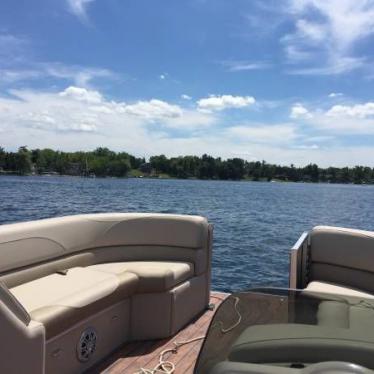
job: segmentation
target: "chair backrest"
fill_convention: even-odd
[[[374,232],[335,227],[323,226],[317,226],[310,232],[308,261],[306,263],[309,268],[308,277],[309,282],[315,280],[335,283],[367,291],[373,293],[374,291]]]
[[[205,218],[197,216],[191,216],[164,214],[132,213],[109,213],[105,214],[97,214],[69,216],[0,226],[0,279],[4,281],[9,288],[24,282],[67,268],[77,266],[85,266],[98,263],[119,261],[164,260],[187,261],[193,263],[197,275],[206,271],[209,266],[210,226]]]

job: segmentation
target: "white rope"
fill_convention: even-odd
[[[173,342],[174,346],[173,348],[169,348],[162,351],[159,356],[159,361],[157,365],[152,369],[142,368],[133,374],[158,374],[156,373],[165,374],[173,374],[176,368],[174,363],[168,360],[164,360],[164,356],[168,353],[177,354],[180,347],[191,343],[196,341],[205,339],[206,336],[200,336],[189,340],[178,342],[177,341]],[[231,326],[225,329],[221,320],[216,323],[221,325],[221,332],[224,334],[232,330],[236,327],[241,323],[242,317],[238,309],[238,304],[240,300],[238,297],[234,297],[235,301],[234,308],[238,316],[238,320]]]
[[[238,297],[234,297],[235,301],[234,305],[234,309],[236,312],[238,316],[238,320],[231,326],[227,328],[224,328],[223,323],[222,321],[217,321],[215,325],[214,324],[214,328],[216,324],[221,326],[221,332],[224,334],[228,332],[229,332],[235,328],[241,323],[242,317],[238,309],[238,305],[240,300]]]
[[[176,368],[174,363],[170,361],[164,359],[164,355],[170,353],[177,354],[180,347],[205,338],[205,336],[201,336],[188,340],[180,342],[175,341],[173,348],[166,349],[161,352],[159,356],[159,363],[152,369],[142,368],[134,374],[155,374],[159,373],[166,374],[173,374]]]

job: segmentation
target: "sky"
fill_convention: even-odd
[[[324,166],[366,165],[374,168],[374,0],[61,0],[1,0],[0,5],[0,145],[11,152],[25,145],[31,148],[50,148],[67,151],[92,150],[102,145],[116,151],[125,151],[140,157],[162,154],[169,156],[208,154],[224,158],[240,157],[249,161],[265,160],[272,163],[301,166],[312,162]]]

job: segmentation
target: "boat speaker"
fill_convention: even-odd
[[[97,338],[97,334],[95,329],[91,327],[90,327],[85,330],[82,333],[78,342],[77,347],[77,352],[78,360],[82,362],[87,362],[91,357],[95,351],[96,349]]]

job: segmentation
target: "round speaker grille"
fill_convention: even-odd
[[[97,339],[97,334],[95,330],[91,327],[89,328],[88,328],[82,333],[77,346],[77,353],[79,361],[84,362],[88,361],[94,352],[95,352]]]

